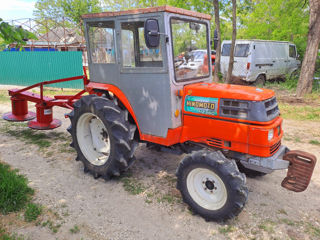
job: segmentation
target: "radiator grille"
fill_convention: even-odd
[[[223,144],[223,141],[219,139],[214,138],[211,138],[207,139],[207,144],[210,146],[221,148],[222,148]]]
[[[275,97],[274,97],[270,99],[265,101],[264,103],[265,105],[267,117],[271,117],[270,116],[274,117],[278,115],[279,115],[279,110],[276,99]]]
[[[273,155],[279,148],[281,144],[281,141],[280,141],[276,143],[270,147],[270,154]]]

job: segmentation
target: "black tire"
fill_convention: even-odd
[[[292,79],[297,79],[299,76],[299,70],[297,69],[295,70],[291,73],[289,78]]]
[[[240,172],[245,174],[247,177],[252,178],[261,177],[266,175],[268,173],[260,172],[255,170],[249,169],[245,167],[239,162],[237,162],[237,165]]]
[[[266,82],[266,77],[263,75],[259,75],[255,81],[254,84],[255,86],[260,87],[264,86]]]
[[[68,130],[72,137],[72,142],[70,146],[74,147],[77,152],[76,160],[82,161],[84,165],[84,172],[90,172],[95,178],[102,177],[106,180],[113,176],[118,176],[130,167],[135,160],[134,153],[135,150],[138,145],[134,138],[136,127],[135,125],[130,123],[128,119],[128,110],[122,110],[118,105],[117,99],[108,99],[104,97],[99,97],[96,95],[87,95],[89,96],[84,96],[74,104],[74,110],[69,115],[71,123]],[[95,115],[94,119],[100,119],[107,133],[109,145],[109,153],[106,162],[102,165],[94,164],[87,159],[82,151],[77,138],[77,125],[80,118],[85,114],[91,114]],[[104,134],[102,131],[100,135]],[[89,122],[90,125],[91,120]]]
[[[177,170],[177,189],[181,192],[184,202],[188,204],[194,213],[198,214],[203,217],[206,221],[224,221],[235,217],[241,212],[245,205],[248,195],[248,190],[245,184],[246,183],[246,179],[245,175],[239,172],[236,163],[232,160],[227,159],[219,150],[214,152],[206,150],[201,150],[186,156],[181,162]],[[217,198],[219,198],[219,193],[224,199],[216,209],[211,209],[208,207],[201,206],[197,200],[192,197],[197,195],[200,196],[202,191],[209,195],[214,194],[214,190],[218,194]],[[212,174],[219,177],[217,185],[214,185],[216,182],[205,177],[205,180],[199,180],[203,178],[192,175],[193,173],[199,171],[207,171]],[[191,192],[187,189],[195,190],[191,187],[197,185],[202,184],[203,190]],[[220,187],[224,190],[222,196],[219,192]],[[209,206],[210,202],[207,202],[206,206]],[[198,181],[192,181],[192,179],[197,179]],[[190,185],[190,182],[195,183]]]

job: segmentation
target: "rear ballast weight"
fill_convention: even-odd
[[[148,148],[179,154],[186,153],[177,170],[177,186],[185,203],[189,205],[193,211],[207,220],[219,221],[233,218],[241,212],[247,202],[248,192],[246,185],[246,176],[260,176],[279,169],[288,169],[287,177],[282,181],[282,186],[290,190],[298,192],[306,189],[310,181],[316,160],[314,155],[300,151],[290,151],[280,142],[283,136],[282,123],[274,91],[252,87],[212,83],[212,64],[205,60],[211,55],[209,27],[209,15],[172,7],[165,6],[125,11],[83,15],[87,44],[90,75],[90,81],[84,76],[85,89],[74,96],[56,97],[52,99],[41,96],[32,96],[25,90],[10,90],[13,111],[3,117],[7,120],[28,120],[35,116],[26,109],[26,101],[37,102],[37,129],[45,129],[52,128],[52,106],[58,106],[74,109],[67,115],[72,123],[68,129],[72,137],[71,145],[77,152],[76,160],[83,162],[85,172],[89,172],[96,178],[101,177],[107,180],[124,172],[135,162],[134,152],[139,143],[147,143]],[[85,91],[90,94],[81,97]]]

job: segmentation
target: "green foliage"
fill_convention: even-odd
[[[49,28],[56,27],[56,23],[62,23],[62,21],[65,26],[69,27],[73,24],[80,25],[81,21],[81,17],[83,14],[101,12],[102,10],[99,0],[37,0],[35,6],[34,15],[39,18],[39,22],[40,22],[44,25]],[[65,16],[68,19],[64,19]]]
[[[1,38],[0,45],[0,50],[6,48],[7,45],[15,43],[17,48],[21,48],[24,44],[25,45],[27,40],[30,39],[37,39],[37,37],[32,33],[20,27],[13,26],[3,21],[0,17],[0,40]]]
[[[81,16],[84,14],[101,12],[102,8],[98,5],[100,4],[99,0],[62,0],[62,8],[64,12],[64,14],[68,17],[74,22],[78,24],[81,22]]]
[[[17,170],[11,170],[9,166],[0,162],[0,213],[5,214],[16,211],[18,211],[26,206],[25,205],[30,201],[31,196],[34,192],[28,185],[28,180],[24,176],[17,174]]]
[[[42,210],[42,206],[38,204],[33,203],[29,203],[26,208],[24,215],[24,217],[25,221],[29,222],[33,221],[37,219],[40,214],[41,216]]]
[[[289,41],[294,42],[297,46],[298,53],[302,56],[306,47],[307,40],[308,26],[309,13],[307,4],[304,7],[304,1],[298,0],[269,0],[263,1],[253,0],[246,16],[242,15],[237,16],[241,19],[242,25],[239,29],[237,38],[254,39],[276,40]]]

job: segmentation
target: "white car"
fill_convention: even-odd
[[[264,84],[266,80],[278,78],[284,78],[286,74],[291,74],[297,70],[301,63],[297,58],[296,46],[293,43],[281,41],[253,40],[236,40],[234,55],[234,63],[232,75],[239,78],[244,81],[249,82],[255,82],[258,84]],[[221,71],[224,76],[226,76],[228,69],[231,44],[230,40],[222,42],[221,63]]]

